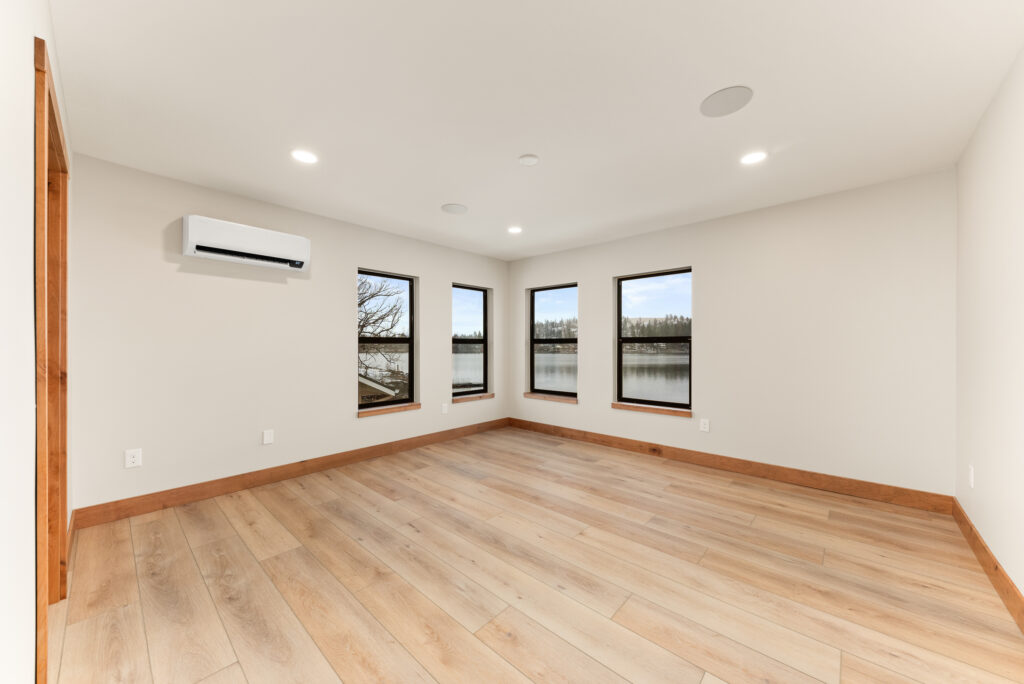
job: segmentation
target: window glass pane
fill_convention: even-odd
[[[359,344],[358,349],[358,383],[359,403],[364,404],[409,399],[409,345],[405,343],[376,344]]]
[[[455,339],[482,339],[484,335],[484,298],[486,294],[482,291],[457,287],[453,287],[452,335]]]
[[[577,286],[537,291],[533,292],[534,302],[534,336],[538,339],[578,338],[578,317]]]
[[[410,337],[410,282],[402,279],[359,273],[358,278],[358,337]]]
[[[620,281],[621,287],[620,311],[622,318],[622,337],[663,337],[691,335],[691,273],[687,272],[624,280]]]
[[[682,404],[690,404],[690,343],[622,343],[622,394],[624,399],[635,399]]]
[[[540,343],[533,346],[534,354],[533,364],[534,380],[534,390],[577,393],[577,343],[555,344],[548,344]]]
[[[453,357],[453,392],[484,391],[484,344],[476,344],[454,343],[452,347]]]

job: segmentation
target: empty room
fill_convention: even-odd
[[[4,266],[0,271],[0,521],[0,680],[17,684],[303,684],[368,682],[967,683],[1024,682],[1024,6],[1021,0],[643,0],[176,2],[6,0],[0,8],[0,173]]]

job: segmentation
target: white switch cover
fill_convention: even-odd
[[[140,467],[142,464],[142,448],[136,448],[134,449],[129,449],[124,451],[124,468],[131,468]]]
[[[974,466],[970,464],[969,469],[969,485],[972,490],[975,486],[975,475]]]
[[[710,420],[706,418],[700,419],[699,427],[700,431],[705,432],[710,432]]]
[[[449,409],[449,404],[447,403],[442,403],[441,408],[441,413],[443,414],[447,414]]]
[[[267,429],[262,431],[262,444],[265,445],[273,444],[274,440],[274,429]]]

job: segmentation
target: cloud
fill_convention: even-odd
[[[691,277],[689,273],[681,273],[626,281],[622,281],[623,313],[629,316],[652,317],[660,317],[670,313],[690,316],[691,284]]]

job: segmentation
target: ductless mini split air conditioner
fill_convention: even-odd
[[[183,255],[192,256],[300,271],[308,271],[310,255],[310,240],[304,237],[196,215],[185,215],[183,219]]]

